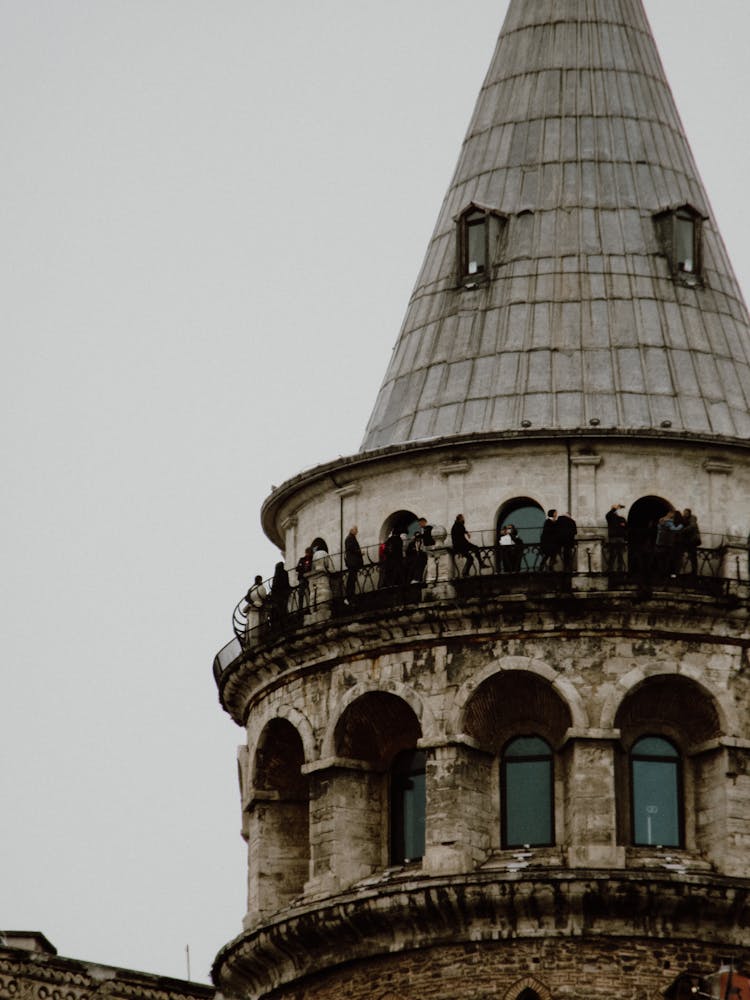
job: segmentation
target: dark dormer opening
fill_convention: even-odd
[[[706,217],[689,204],[674,209],[670,209],[653,216],[662,251],[667,260],[672,278],[689,285],[700,284],[702,276],[702,224]]]
[[[457,218],[457,250],[459,281],[465,287],[473,287],[489,279],[492,267],[497,262],[500,239],[507,220],[504,216],[492,209],[471,202]]]

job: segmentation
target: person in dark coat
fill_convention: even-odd
[[[291,590],[288,573],[284,567],[284,563],[280,561],[276,565],[271,585],[270,603],[271,607],[271,622],[273,626],[280,626],[284,624],[288,611],[288,606]]]
[[[572,572],[576,545],[577,526],[575,521],[570,514],[564,514],[558,516],[556,523],[557,525],[558,539],[562,553],[563,571],[567,573]]]
[[[346,537],[344,545],[344,559],[347,571],[345,598],[345,603],[351,603],[354,597],[358,572],[364,566],[364,560],[357,537],[358,528],[356,525],[351,527]]]
[[[557,522],[558,518],[556,509],[549,509],[542,529],[539,546],[541,558],[537,568],[541,571],[551,570],[561,550],[561,544]]]
[[[614,503],[605,516],[608,533],[608,551],[609,555],[608,564],[610,572],[626,572],[626,567],[625,555],[627,536],[627,520],[618,512],[624,508],[622,504]]]
[[[454,554],[462,555],[465,559],[465,563],[463,572],[463,576],[468,576],[473,564],[473,555],[476,555],[479,567],[482,565],[482,557],[480,548],[470,541],[470,534],[466,528],[463,514],[458,514],[451,529],[451,541]]]
[[[383,552],[383,566],[382,582],[385,587],[398,586],[403,582],[403,543],[398,531],[394,528],[385,540]]]

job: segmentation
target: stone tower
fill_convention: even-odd
[[[263,530],[285,552],[287,573],[249,594],[235,611],[235,638],[215,657],[214,670],[222,707],[248,735],[239,755],[243,832],[248,844],[248,908],[242,933],[216,956],[214,980],[226,996],[304,1000],[533,1000],[684,997],[727,992],[706,979],[726,960],[744,972],[750,960],[750,620],[747,541],[750,511],[750,324],[661,66],[641,0],[512,0],[359,454],[306,471],[275,490],[262,507]]]

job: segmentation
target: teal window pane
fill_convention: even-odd
[[[646,737],[637,741],[633,747],[631,752],[634,757],[664,757],[671,758],[675,760],[679,760],[679,755],[676,749],[671,743],[664,739],[659,737]]]
[[[424,855],[425,839],[426,786],[425,781],[425,756],[423,751],[406,751],[396,757],[391,774],[391,862],[397,864],[420,859]]]
[[[678,270],[690,273],[695,271],[695,221],[691,216],[677,215],[675,219],[675,256]]]
[[[551,751],[547,743],[539,737],[529,736],[516,738],[505,749],[503,760],[504,845],[508,847],[525,845],[548,845],[554,841],[553,816],[553,763]]]
[[[634,843],[638,845],[680,846],[680,811],[677,762],[632,759]]]
[[[509,761],[506,765],[505,795],[506,799],[506,846],[535,845],[548,844],[552,842],[551,790],[551,761]]]
[[[482,216],[471,216],[467,221],[466,233],[467,247],[467,256],[466,273],[470,275],[484,272],[486,268],[486,218]]]
[[[404,860],[408,861],[421,858],[424,854],[425,840],[425,775],[422,773],[413,775],[403,794],[403,820]]]
[[[550,757],[550,749],[547,743],[539,737],[519,737],[512,741],[506,749],[505,754],[506,758],[511,758],[537,756]]]

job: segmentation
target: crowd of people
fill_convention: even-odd
[[[702,543],[698,520],[690,508],[668,510],[661,517],[649,519],[646,523],[632,527],[620,512],[624,509],[623,504],[615,503],[606,514],[608,534],[609,568],[610,572],[633,572],[645,575],[658,575],[675,579],[680,573],[683,565],[687,564],[691,575],[698,576],[698,551]]]
[[[472,542],[463,514],[457,514],[450,532],[450,545],[455,561],[456,574],[465,577],[486,567],[492,572],[512,574],[527,570],[573,572],[575,559],[577,524],[570,514],[548,509],[537,543],[526,543],[512,522],[502,523],[495,541],[494,566],[492,560],[492,547],[481,547]],[[614,503],[606,514],[607,536],[606,570],[611,573],[625,572],[658,573],[675,578],[686,561],[693,576],[698,574],[698,550],[702,542],[697,520],[690,509],[672,510],[642,526],[629,526],[622,504]],[[258,575],[246,595],[242,614],[259,616],[273,624],[282,620],[292,608],[304,610],[309,604],[309,573],[317,567],[332,568],[325,561],[330,553],[325,540],[318,537],[305,549],[296,566],[297,583],[295,601],[291,600],[293,589],[283,562],[277,562],[269,590]],[[405,530],[393,527],[379,545],[377,563],[368,556],[370,564],[376,566],[377,587],[392,587],[422,583],[426,573],[429,551],[434,548],[433,527],[423,515],[414,519]],[[359,541],[357,525],[353,525],[345,536],[343,557],[344,569],[343,599],[345,604],[354,603],[360,572],[366,567],[365,556]]]

